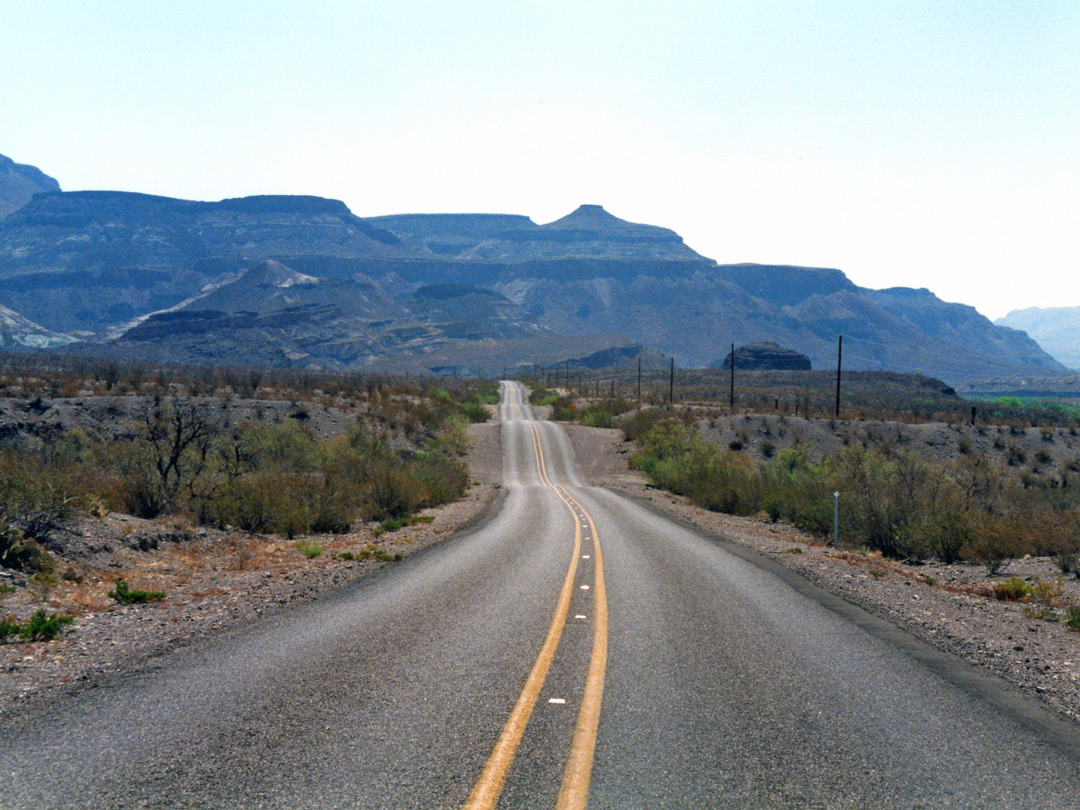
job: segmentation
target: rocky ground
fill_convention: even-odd
[[[1080,581],[1074,578],[1063,579],[1052,559],[1029,557],[1011,562],[999,576],[989,577],[984,566],[967,563],[910,565],[855,550],[831,548],[789,526],[770,522],[767,518],[747,519],[706,511],[678,496],[650,487],[641,475],[627,468],[633,446],[622,440],[620,431],[568,426],[579,466],[594,485],[604,486],[667,513],[703,531],[752,548],[794,570],[825,589],[896,624],[929,643],[994,672],[1024,691],[1034,694],[1062,714],[1080,722],[1080,632],[1070,631],[1064,622],[1064,607],[1080,604]],[[1015,576],[1042,592],[1024,602],[1002,601],[990,595],[994,587]]]
[[[413,553],[480,520],[498,499],[502,463],[497,423],[470,427],[470,470],[475,483],[464,500],[428,513],[433,520],[375,537],[370,525],[349,534],[303,539],[323,550],[310,558],[292,540],[212,531],[174,522],[148,521],[117,515],[78,524],[60,541],[70,547],[59,555],[84,582],[63,580],[47,594],[21,589],[5,597],[0,613],[24,618],[40,606],[77,616],[72,630],[55,641],[0,645],[0,713],[61,690],[84,688],[198,638],[253,621],[303,599],[315,598],[393,563],[393,555]],[[828,590],[895,623],[932,644],[990,670],[1074,720],[1080,720],[1080,633],[1070,632],[1062,620],[1066,604],[1080,604],[1080,581],[1061,578],[1051,560],[1030,558],[1012,562],[1000,577],[988,577],[983,567],[969,564],[912,566],[852,550],[832,549],[784,525],[708,512],[670,494],[653,489],[627,463],[632,448],[617,431],[568,426],[580,469],[591,484],[605,486],[648,504],[698,528],[752,548],[794,570]],[[163,602],[119,607],[107,595],[117,577],[125,577],[132,587],[167,592]],[[989,595],[994,585],[1014,576],[1044,588],[1040,601],[1002,602]],[[384,559],[343,559],[365,553],[377,554]]]
[[[695,426],[704,438],[764,461],[796,444],[801,445],[815,461],[853,445],[868,448],[902,450],[932,461],[953,461],[964,455],[977,453],[985,456],[1016,476],[1060,478],[1063,472],[1080,472],[1080,432],[1074,427],[1046,427],[989,425],[983,424],[971,425],[969,421],[912,423],[864,419],[850,420],[770,414],[748,414],[732,416],[719,416],[698,421]]]

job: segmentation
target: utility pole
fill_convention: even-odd
[[[835,414],[837,418],[840,416],[841,388],[841,371],[842,349],[842,335],[840,335],[838,339],[838,358],[837,369],[836,392]]]
[[[674,404],[674,359],[672,356],[670,363],[669,399],[669,404],[673,406]]]
[[[640,406],[642,399],[641,383],[642,381],[642,361],[639,353],[637,368],[637,401]]]

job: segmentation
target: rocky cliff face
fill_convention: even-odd
[[[6,156],[0,155],[0,219],[18,210],[28,203],[35,194],[52,191],[59,191],[60,187],[57,181],[34,166],[16,163]]]

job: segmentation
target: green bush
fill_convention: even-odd
[[[19,529],[9,523],[0,514],[0,566],[28,571],[39,572],[51,571],[54,565],[53,557],[35,541],[25,537]]]
[[[109,591],[107,595],[119,604],[137,604],[163,601],[166,595],[163,591],[131,590],[124,579],[118,578],[115,583],[114,589]]]
[[[29,641],[52,640],[59,636],[65,626],[74,622],[74,617],[46,613],[45,609],[39,609],[31,617],[28,623],[21,628],[19,632],[21,637]]]
[[[1027,598],[1031,593],[1031,589],[1023,579],[1014,576],[1003,582],[994,584],[992,588],[992,593],[995,598],[1002,601],[1018,602]]]
[[[56,639],[62,632],[64,627],[74,622],[74,617],[46,613],[46,609],[40,609],[34,613],[25,625],[10,619],[0,619],[0,643],[5,643],[15,637],[27,641],[39,641]]]
[[[431,516],[417,515],[412,516],[385,520],[378,525],[373,531],[373,535],[377,537],[384,533],[398,530],[402,528],[420,523],[430,523],[435,519]]]
[[[1065,609],[1066,616],[1065,625],[1071,630],[1076,631],[1080,631],[1080,607],[1076,606],[1070,606]]]
[[[322,545],[314,542],[297,541],[296,547],[299,552],[308,559],[313,559],[321,555],[323,551]]]
[[[41,455],[10,449],[0,452],[0,516],[5,516],[7,522],[29,537],[38,538],[87,510],[86,496],[75,483],[73,471],[69,467],[46,464]]]
[[[965,548],[972,542],[976,531],[969,517],[962,512],[950,511],[935,518],[923,527],[921,534],[924,542],[933,553],[946,564],[952,564],[961,559]]]
[[[427,452],[414,457],[405,465],[405,473],[423,486],[423,498],[420,506],[433,506],[447,503],[462,497],[469,484],[468,468],[459,460],[435,453]]]
[[[0,644],[5,643],[11,638],[19,635],[22,626],[18,622],[8,619],[0,619]]]
[[[707,442],[681,424],[665,422],[657,424],[645,434],[639,445],[641,449],[632,458],[631,465],[643,471],[656,485],[675,493],[688,496],[694,503],[707,509],[735,514],[750,514],[761,508],[763,493],[760,477],[750,460],[726,450],[722,451],[713,443]]]
[[[382,520],[407,516],[413,513],[421,506],[427,494],[427,490],[423,483],[403,470],[388,466],[376,471],[368,483],[366,505],[367,517]]]
[[[670,420],[670,415],[658,408],[644,408],[625,415],[619,419],[619,425],[623,431],[625,438],[631,441],[637,441],[643,437],[657,425],[666,420]]]

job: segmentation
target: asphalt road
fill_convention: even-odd
[[[699,534],[607,491],[585,486],[575,472],[572,448],[559,425],[535,421],[516,384],[504,383],[502,412],[506,500],[484,526],[426,550],[330,597],[168,655],[149,669],[33,710],[0,726],[0,808],[571,808],[789,808],[1080,808],[1080,732],[1004,684],[927,646],[746,551]]]

